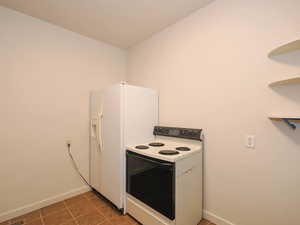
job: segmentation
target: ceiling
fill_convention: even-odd
[[[0,5],[7,7],[62,27],[69,30],[79,33],[88,37],[108,43],[123,48],[128,48],[144,40],[153,34],[172,24],[181,19],[212,1],[213,0],[0,0]]]

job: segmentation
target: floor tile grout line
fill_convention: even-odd
[[[99,224],[97,225],[101,225],[102,224],[106,221],[110,224],[111,224],[111,220],[112,218],[107,216],[101,212],[101,211],[98,207],[94,206],[99,213],[104,217],[104,221],[103,221]],[[90,202],[94,199],[93,197],[89,197],[85,195],[84,197],[86,197],[89,201]],[[96,195],[95,195],[97,200],[98,198],[101,202],[101,199]],[[109,207],[111,208],[110,205]],[[207,225],[209,225],[208,223]]]
[[[100,209],[97,208],[99,207],[94,206],[97,212],[105,218],[105,220],[107,220],[106,216],[102,213]],[[92,203],[91,202],[91,204],[92,204]]]
[[[105,218],[103,221],[96,225],[100,225],[107,221],[110,225],[110,221]]]
[[[97,224],[100,225],[106,221],[110,224],[111,224],[111,218],[106,216],[106,215],[102,213],[100,209],[97,207],[91,202],[93,198],[94,197],[88,198],[90,197],[85,196],[91,204],[93,204],[93,205],[98,213],[104,217],[104,219],[101,223]],[[98,198],[101,202],[102,200],[96,195],[95,195],[97,200]]]
[[[79,225],[78,221],[77,220],[69,208],[65,201],[63,201],[64,205],[65,205],[66,209],[70,214],[76,224]]]
[[[44,218],[43,219],[41,208],[40,210],[40,217],[42,224],[43,225],[45,225]]]
[[[64,200],[64,203],[67,209],[69,209],[68,212],[70,210],[71,215],[76,221],[77,223],[77,219],[80,217],[85,216],[85,215],[74,216],[69,208],[69,206]],[[107,218],[100,212],[102,211],[98,211],[98,208],[92,203],[88,200],[87,200],[95,209],[97,212],[105,218]],[[73,205],[80,204],[78,203],[74,203]],[[71,204],[70,206],[72,206]]]
[[[44,208],[46,207],[44,207],[40,209],[41,211],[41,215],[43,219],[48,217],[51,216],[52,216],[61,212],[62,211],[66,210],[66,204],[65,206],[64,201],[59,201],[61,202],[57,202],[53,204],[59,203],[63,203],[63,204],[65,208],[55,210],[51,212],[49,212],[45,215],[43,215],[42,210]],[[49,206],[51,206],[50,204]]]
[[[82,194],[85,199],[93,206],[98,213],[104,217],[104,220],[98,224],[96,225],[100,225],[102,224],[106,221],[108,221],[108,220],[95,205],[92,204],[92,203],[91,200],[92,199],[85,195],[87,192]],[[76,217],[70,212],[72,217],[73,217],[76,223],[76,224],[80,225],[79,224],[77,220],[78,217],[79,217],[81,216]],[[64,203],[68,209],[69,209],[67,204],[64,202]]]
[[[101,210],[97,208],[99,207],[97,207],[91,202],[91,198],[89,198],[86,196],[85,196],[90,203],[91,203],[98,213],[104,217],[105,219],[106,220],[107,220],[106,216],[100,211]]]

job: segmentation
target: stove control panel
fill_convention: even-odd
[[[175,137],[180,138],[197,140],[201,141],[201,135],[202,129],[183,128],[173,127],[167,127],[159,126],[155,126],[154,129],[153,133],[154,135],[163,136]]]

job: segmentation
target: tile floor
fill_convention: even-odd
[[[131,217],[127,215],[123,216],[108,202],[100,196],[98,196],[92,192],[89,192],[79,195],[58,203],[49,206],[22,216],[13,219],[2,223],[0,225],[22,225],[20,224],[29,225],[138,225],[139,223]],[[203,220],[197,225],[215,225],[206,220]]]

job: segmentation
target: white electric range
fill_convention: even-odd
[[[202,217],[202,154],[203,150],[202,129],[196,129],[165,127],[156,126],[154,129],[155,138],[151,142],[138,144],[127,147],[126,158],[126,211],[144,225],[197,225],[200,221]]]

